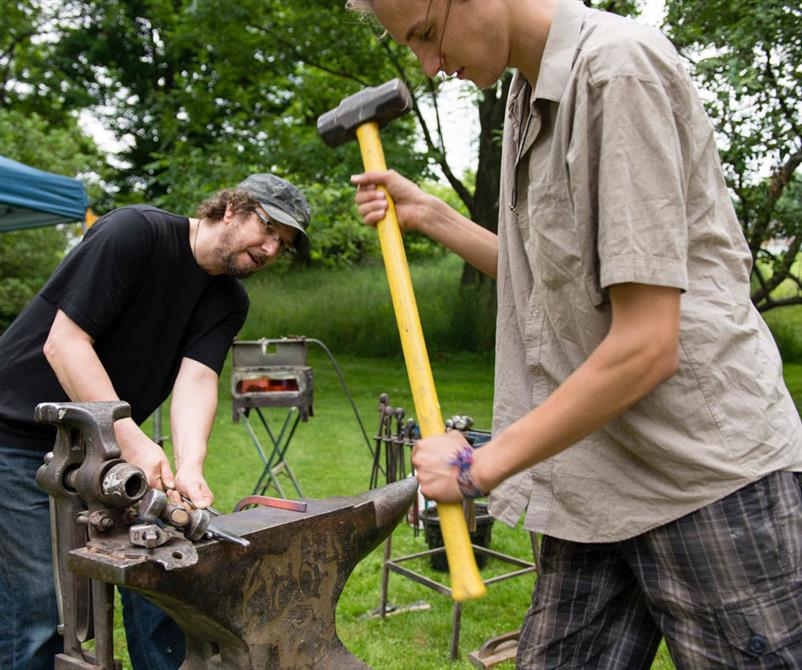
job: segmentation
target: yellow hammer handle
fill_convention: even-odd
[[[377,225],[380,243],[401,341],[416,413],[423,437],[443,434],[445,430],[426,348],[393,199],[387,193],[388,207],[387,215]],[[438,512],[450,572],[452,597],[459,602],[485,596],[486,589],[477,567],[461,505],[456,503],[439,503]],[[387,170],[377,124],[373,122],[359,126],[356,132],[366,172]]]

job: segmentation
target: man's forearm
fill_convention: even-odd
[[[218,376],[213,370],[195,360],[183,358],[173,389],[171,408],[171,430],[176,470],[176,485],[179,492],[190,499],[196,507],[206,507],[212,504],[214,497],[202,473],[207,453],[207,446],[213,423],[217,405],[217,390]]]
[[[64,391],[73,402],[115,401],[119,398],[106,371],[93,348],[91,339],[80,337],[53,338],[49,338],[45,348],[46,357]],[[136,460],[128,450],[128,446],[142,440],[141,430],[131,418],[117,420],[114,425],[115,435],[124,457],[129,460]]]
[[[171,430],[176,470],[192,467],[201,471],[206,457],[208,441],[211,431],[217,406],[217,389],[218,377],[211,369],[196,361],[185,358],[182,362],[174,387],[171,404]]]
[[[492,489],[509,476],[558,453],[603,427],[652,390],[666,375],[660,372],[668,368],[647,356],[623,359],[603,345],[540,405],[514,423],[496,438],[488,450],[482,449],[476,454],[478,485],[484,490]]]
[[[424,232],[427,236],[450,249],[486,275],[495,278],[497,273],[498,251],[498,240],[497,235],[468,219],[442,201],[433,197],[430,209],[431,214],[426,220]]]
[[[619,304],[610,333],[586,361],[555,390],[543,403],[525,415],[476,453],[475,480],[482,490],[490,490],[511,475],[558,453],[603,427],[673,374],[677,363],[679,320],[679,290],[631,285],[619,287],[615,291],[629,293]]]
[[[58,310],[44,348],[44,353],[62,387],[72,401],[83,402],[120,400],[110,378],[93,347],[93,342],[89,335],[62,311]],[[144,434],[131,417],[116,421],[114,425],[115,436],[123,458],[144,471],[150,487],[156,487],[166,483],[172,485],[172,473],[163,451]]]

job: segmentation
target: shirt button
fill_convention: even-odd
[[[752,653],[757,654],[761,654],[765,652],[767,648],[767,639],[763,636],[759,634],[754,634],[749,641],[749,649]]]

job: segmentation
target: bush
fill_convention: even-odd
[[[58,264],[67,245],[68,231],[66,226],[51,227],[7,232],[0,234],[0,333],[5,330],[40,289]]]

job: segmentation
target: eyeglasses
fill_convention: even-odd
[[[292,242],[289,242],[281,238],[275,226],[265,215],[261,214],[258,210],[254,210],[254,213],[263,225],[266,233],[271,239],[279,244],[280,254],[290,257],[296,253],[296,249]]]

